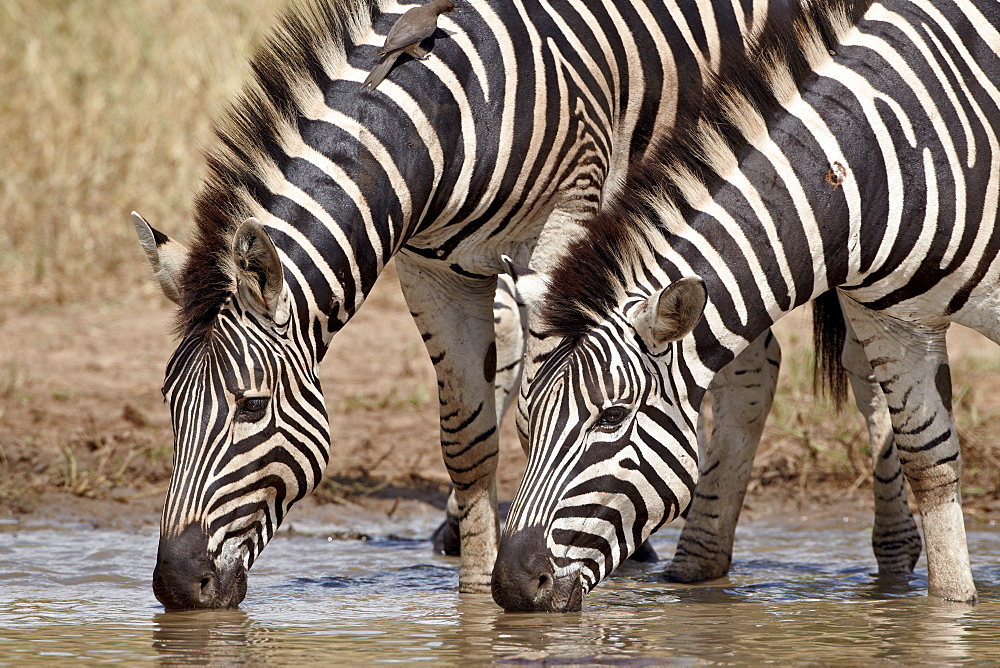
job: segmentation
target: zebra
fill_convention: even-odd
[[[754,457],[774,395],[781,356],[779,343],[769,330],[715,376],[707,391],[715,408],[711,440],[700,413],[697,429],[700,468],[699,478],[673,557],[664,571],[665,580],[687,584],[724,576],[729,571],[736,529],[750,477]],[[922,542],[909,506],[903,475],[895,447],[885,398],[874,379],[870,364],[848,321],[840,328],[843,317],[835,293],[829,292],[814,301],[815,316],[816,384],[833,397],[838,407],[848,381],[865,421],[872,446],[874,514],[872,544],[880,576],[911,573],[921,553]],[[521,372],[527,325],[526,304],[520,299],[512,275],[500,274],[494,310],[499,354],[495,391],[498,420],[505,415]],[[458,529],[453,509],[448,518],[433,534],[434,550],[444,554],[459,554]],[[646,542],[628,557],[642,561],[657,561],[656,551]],[[842,351],[839,361],[824,356],[824,351]],[[527,442],[526,429],[521,425],[522,444]],[[454,495],[447,502],[453,507]]]
[[[530,418],[530,459],[503,533],[492,582],[494,600],[507,610],[580,610],[584,595],[617,566],[629,551],[688,506],[698,475],[695,435],[698,406],[713,376],[782,315],[834,287],[887,401],[898,455],[922,516],[930,595],[964,603],[977,600],[962,518],[960,487],[961,458],[951,410],[951,384],[944,333],[952,322],[963,324],[1000,343],[1000,235],[996,226],[1000,172],[1000,5],[991,0],[875,0],[857,5],[837,0],[804,2],[789,25],[765,28],[751,61],[723,72],[701,108],[679,110],[677,140],[659,152],[659,163],[632,175],[619,201],[592,220],[553,273],[522,272],[517,288],[528,305],[531,331],[522,397]]]
[[[317,486],[329,454],[329,425],[316,371],[334,334],[355,314],[385,264],[394,257],[399,281],[438,376],[443,457],[453,483],[461,533],[460,592],[487,592],[499,538],[494,475],[498,448],[494,386],[497,354],[492,310],[502,253],[538,270],[548,270],[580,228],[578,223],[619,198],[629,167],[646,159],[670,130],[681,97],[697,105],[703,80],[750,43],[780,0],[601,2],[477,2],[441,18],[428,61],[400,61],[374,92],[360,87],[390,26],[412,3],[383,0],[337,0],[295,4],[251,62],[253,77],[216,126],[216,144],[207,154],[207,177],[195,201],[193,241],[190,249],[133,215],[141,246],[165,295],[179,304],[176,327],[180,340],[168,363],[163,388],[174,430],[174,468],[164,504],[152,589],[166,608],[238,606],[246,594],[246,573],[292,506]]]
[[[492,372],[495,349],[483,317],[498,249],[542,267],[551,262],[578,219],[615,196],[630,158],[647,154],[671,125],[679,81],[694,100],[704,72],[711,72],[761,26],[770,6],[718,0],[702,7],[704,26],[693,21],[677,3],[630,7],[625,18],[608,2],[601,13],[584,4],[568,5],[548,27],[551,52],[527,57],[514,47],[514,33],[540,35],[528,20],[540,9],[481,6],[451,24],[454,40],[440,39],[439,63],[424,70],[399,69],[395,85],[375,97],[395,120],[421,121],[393,129],[410,133],[401,139],[375,121],[380,136],[359,119],[371,97],[359,98],[353,88],[374,47],[406,5],[362,3],[306,6],[293,11],[253,63],[256,78],[217,129],[219,147],[209,155],[209,177],[196,204],[196,240],[190,251],[134,215],[138,237],[165,295],[180,305],[177,329],[183,339],[168,364],[163,393],[170,403],[175,435],[175,471],[164,507],[153,589],[166,607],[234,606],[245,596],[246,572],[293,504],[316,486],[329,453],[327,421],[315,370],[333,334],[351,318],[387,259],[397,252],[406,292],[439,375],[444,452],[462,493],[450,504],[466,535],[460,587],[466,591],[486,590],[498,532],[492,495],[496,427],[484,401],[468,405],[474,388],[488,392],[491,372],[509,388],[510,366]],[[508,70],[533,73],[521,86],[549,79],[554,55],[593,45],[558,31],[591,23],[595,15],[603,26],[630,19],[628,49],[605,42],[588,50],[587,72],[594,72],[596,53],[640,73],[650,92],[628,106],[612,78],[569,88],[584,101],[590,84],[610,129],[588,117],[551,111],[548,97],[520,94],[501,75]],[[441,138],[454,129],[452,117],[429,118],[419,101],[432,86],[461,107],[504,99],[501,138],[488,131],[493,115],[464,116],[478,144],[482,159],[462,175],[444,161]],[[541,117],[553,122],[524,136],[516,148],[531,159],[508,165],[509,149],[496,144],[518,128],[537,126]],[[405,174],[390,148],[400,145],[423,153],[425,173]],[[456,185],[481,189],[464,200],[445,194]],[[383,201],[359,186],[365,178],[382,184]],[[658,62],[632,63],[639,53],[658,55]],[[433,282],[456,288],[445,296],[434,292]],[[634,31],[642,14],[658,21]],[[441,179],[449,166],[448,178],[428,187],[426,173]],[[478,325],[472,333],[462,315],[472,313]],[[535,185],[527,190],[516,181],[526,173]]]

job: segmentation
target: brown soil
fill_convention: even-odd
[[[0,515],[25,514],[94,518],[104,523],[136,514],[154,520],[170,477],[172,441],[169,412],[160,393],[166,361],[173,349],[172,305],[161,297],[110,304],[32,310],[0,319]],[[346,506],[389,498],[417,499],[443,507],[448,486],[438,442],[436,383],[433,370],[390,266],[354,320],[336,337],[323,364],[321,378],[330,415],[333,440],[327,477],[314,495],[318,501]],[[510,419],[502,431],[503,451],[498,483],[502,498],[511,498],[526,463]]]
[[[0,515],[91,521],[96,524],[130,526],[155,523],[169,476],[172,444],[168,411],[159,392],[165,363],[173,347],[170,303],[158,297],[111,304],[79,305],[9,314],[0,321]],[[434,373],[409,315],[390,266],[353,322],[337,335],[323,366],[322,380],[332,424],[332,454],[327,477],[304,510],[348,517],[358,507],[380,508],[392,514],[427,503],[443,507],[448,482],[439,452]],[[800,511],[863,512],[870,507],[870,480],[863,426],[853,410],[838,414],[814,401],[806,379],[808,320],[793,316],[780,325],[786,360],[778,398],[757,458],[746,508],[753,513]],[[953,365],[957,413],[966,466],[965,497],[967,512],[975,518],[1000,517],[1000,457],[992,439],[1000,425],[1000,356],[993,345],[966,330],[953,334],[953,356],[967,361]],[[500,498],[511,499],[526,463],[509,416],[501,432]]]

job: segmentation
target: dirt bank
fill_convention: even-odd
[[[169,478],[172,446],[169,412],[160,393],[165,365],[173,348],[171,304],[159,297],[108,304],[39,309],[6,316],[0,324],[0,514],[76,512],[82,499],[112,501],[109,512],[143,512],[160,503]],[[331,463],[317,497],[329,501],[396,494],[442,504],[447,483],[438,443],[436,384],[432,368],[390,268],[351,325],[337,335],[321,370],[332,429]],[[502,497],[511,497],[525,465],[511,421],[502,432],[504,447],[499,482]],[[98,512],[96,503],[87,503],[88,512]]]
[[[96,523],[154,523],[170,476],[171,454],[169,415],[160,393],[164,366],[172,348],[170,304],[158,296],[97,305],[78,305],[5,314],[0,324],[0,514],[93,519]],[[332,454],[327,476],[311,505],[333,514],[361,506],[398,512],[415,502],[442,506],[448,482],[439,452],[434,373],[410,318],[390,267],[354,321],[336,336],[321,373],[332,424]],[[785,352],[778,397],[758,455],[747,505],[752,513],[827,510],[864,513],[871,506],[867,443],[862,422],[852,409],[838,415],[813,397],[809,377],[808,320],[792,316],[778,328]],[[1000,353],[984,339],[965,330],[952,333],[955,402],[966,465],[965,496],[967,513],[976,518],[1000,517],[1000,454],[994,444],[1000,425]],[[525,464],[510,418],[503,424],[499,488],[501,499],[511,499]]]

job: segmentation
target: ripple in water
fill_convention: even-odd
[[[505,614],[486,596],[457,595],[457,560],[433,555],[428,541],[391,536],[412,529],[383,523],[364,540],[345,541],[301,532],[276,537],[250,573],[248,597],[239,611],[162,612],[148,585],[156,553],[156,534],[0,524],[0,662],[23,663],[47,659],[108,662],[247,663],[426,661],[437,663],[639,663],[880,662],[923,664],[1000,661],[1000,529],[970,523],[969,541],[982,602],[975,607],[927,599],[924,561],[911,577],[877,577],[867,531],[839,523],[805,525],[759,522],[740,526],[731,575],[712,582],[693,585],[665,584],[658,578],[664,564],[627,564],[588,596],[583,613],[562,615]],[[672,527],[653,541],[660,555],[671,555],[678,531]]]

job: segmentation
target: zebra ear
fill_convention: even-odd
[[[679,339],[690,333],[702,317],[707,301],[707,291],[701,277],[693,276],[679,279],[654,294],[638,309],[633,318],[633,325],[640,336],[649,348],[654,351],[660,351],[666,344]]]
[[[512,277],[515,290],[514,296],[517,302],[530,308],[540,303],[544,296],[549,284],[548,277],[544,274],[515,264],[512,259],[503,254],[501,258],[506,268],[508,274]]]
[[[181,298],[179,285],[181,272],[187,257],[187,249],[181,244],[173,240],[147,223],[139,214],[133,211],[131,218],[141,245],[152,268],[155,276],[165,296],[176,304],[180,304]]]
[[[236,266],[237,294],[245,305],[271,320],[281,323],[287,319],[287,304],[283,297],[284,286],[282,265],[276,249],[262,224],[255,218],[251,217],[241,224],[233,238],[233,253]]]

